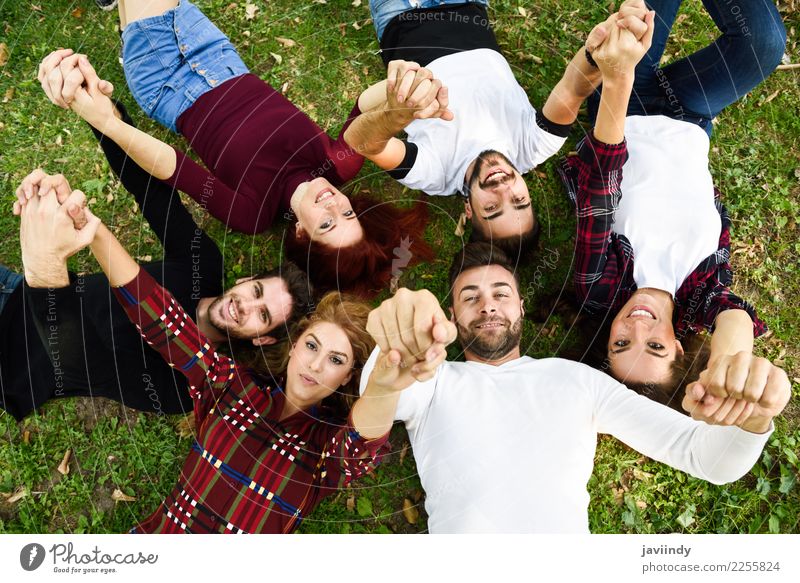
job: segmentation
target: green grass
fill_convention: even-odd
[[[171,488],[190,443],[176,432],[177,419],[126,410],[111,402],[77,399],[52,402],[19,424],[0,411],[0,532],[121,532],[151,513]],[[88,129],[76,117],[49,104],[35,79],[38,62],[52,49],[67,46],[88,54],[101,74],[113,82],[141,128],[182,147],[182,141],[143,117],[128,94],[117,58],[119,39],[114,18],[95,9],[91,0],[39,2],[0,0],[0,41],[8,46],[9,57],[0,75],[0,129],[0,197],[8,209],[18,182],[35,166],[62,173],[94,199],[93,208],[116,232],[137,258],[160,256],[158,241],[138,216],[132,197],[120,188]],[[796,217],[800,214],[799,177],[800,99],[797,70],[778,72],[720,117],[712,144],[712,171],[734,221],[735,290],[754,302],[774,333],[756,343],[758,353],[783,362],[798,394],[800,321],[800,242]],[[799,532],[798,445],[800,429],[798,406],[790,404],[759,462],[748,477],[728,486],[716,487],[644,458],[610,438],[601,438],[591,481],[590,525],[594,532]],[[253,20],[246,19],[244,2],[212,0],[199,5],[230,36],[253,71],[278,88],[288,83],[285,94],[327,130],[336,131],[360,90],[383,74],[366,1],[355,7],[350,0],[287,0],[253,1],[259,10]],[[589,28],[604,17],[606,3],[546,0],[535,3],[494,1],[492,14],[500,44],[535,106],[540,106]],[[376,475],[327,500],[302,526],[302,532],[425,532],[424,498],[402,426],[392,433],[393,452]],[[528,308],[570,287],[574,218],[549,161],[528,178],[543,227],[540,258],[521,275]],[[408,270],[402,281],[409,286],[429,288],[446,302],[446,268],[460,241],[453,233],[460,209],[459,200],[431,199],[433,219],[425,236],[439,252],[437,261]],[[195,216],[224,249],[227,282],[277,260],[282,224],[263,236],[248,237],[230,232],[194,207]],[[562,321],[544,306],[544,318],[527,324],[522,346],[529,355],[545,358],[574,340]],[[685,3],[686,20],[677,25],[667,55],[681,57],[707,43],[714,35],[713,25],[697,3]],[[18,221],[8,212],[0,216],[1,262],[19,270]],[[358,185],[386,198],[414,198],[366,164]],[[800,61],[797,43],[798,14],[784,9],[790,61]],[[73,260],[73,269],[96,270],[96,266],[85,252]],[[71,473],[64,476],[55,471],[67,449],[72,451]],[[412,525],[402,513],[404,499],[421,512]],[[136,498],[134,502],[113,502],[114,489]],[[275,37],[292,38],[298,45],[284,49]],[[28,495],[10,504],[7,495],[21,489]],[[524,3],[527,17],[516,9]]]

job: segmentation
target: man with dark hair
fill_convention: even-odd
[[[17,277],[0,316],[0,382],[0,406],[19,420],[54,396],[103,396],[137,409],[159,413],[191,412],[191,401],[183,375],[176,374],[156,351],[146,345],[115,299],[104,274],[69,275],[64,259],[38,256],[34,249],[23,253],[26,282]],[[310,310],[312,291],[304,273],[289,262],[258,276],[238,280],[234,286],[223,291],[223,257],[214,241],[200,229],[180,200],[178,193],[134,164],[114,142],[95,132],[112,168],[126,189],[134,195],[144,217],[164,247],[164,260],[143,264],[143,268],[168,289],[195,318],[204,335],[227,347],[236,359],[240,353],[249,365],[279,360],[273,350],[263,351],[286,337],[294,320]],[[25,179],[17,191],[16,214],[29,198],[55,190],[61,203],[73,196],[71,204],[85,200],[81,192],[72,190],[65,178],[36,170]],[[62,287],[36,286],[37,278],[58,272]],[[118,114],[131,124],[123,108],[118,105]],[[75,221],[80,221],[80,209],[76,209]]]
[[[766,377],[757,372],[748,377],[743,395],[727,384],[720,396],[706,394],[701,401],[688,392],[683,404],[695,420],[632,392],[606,374],[579,363],[556,358],[536,359],[521,355],[519,341],[524,311],[516,277],[505,254],[485,243],[469,244],[455,259],[451,268],[452,298],[450,322],[431,292],[402,289],[370,314],[368,328],[378,345],[362,372],[362,399],[351,414],[361,428],[367,418],[371,426],[362,435],[376,435],[401,419],[408,430],[426,498],[429,532],[588,532],[586,484],[592,473],[597,434],[610,434],[649,457],[716,484],[738,480],[755,464],[773,428],[772,418],[782,412],[792,392],[787,375],[769,363],[774,373]],[[457,337],[467,362],[444,362],[445,346]],[[763,359],[754,359],[751,371],[763,370]],[[710,425],[722,410],[721,426]]]
[[[387,94],[384,106],[360,114],[344,134],[346,142],[406,186],[435,196],[459,194],[465,198],[465,212],[477,240],[488,240],[512,253],[513,258],[528,256],[540,228],[523,175],[555,154],[562,147],[583,101],[600,84],[600,76],[588,52],[601,44],[611,26],[626,26],[641,36],[646,26],[642,19],[647,12],[643,0],[628,0],[619,12],[594,29],[566,68],[563,76],[539,111],[532,106],[500,49],[487,13],[488,0],[421,0],[410,3],[403,0],[371,1],[370,6],[384,62],[388,65]],[[437,100],[424,109],[419,105],[429,86],[441,82]],[[405,130],[408,138],[401,140],[394,136]]]

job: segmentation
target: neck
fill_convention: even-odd
[[[479,356],[468,349],[465,350],[465,358],[467,362],[478,362],[494,366],[499,366],[507,362],[517,359],[521,357],[519,346],[516,346],[514,349],[502,357],[495,359],[487,359]]]
[[[226,336],[220,333],[218,329],[211,324],[208,314],[208,310],[215,298],[201,298],[197,305],[195,321],[201,333],[213,342],[218,342],[226,340]]]
[[[294,392],[289,383],[287,382],[284,391],[285,398],[283,408],[281,413],[280,420],[285,419],[301,411],[309,409],[319,402],[315,401],[310,401],[306,402],[294,396]]]

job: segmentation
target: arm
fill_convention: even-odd
[[[599,433],[611,434],[627,445],[649,457],[699,478],[718,484],[734,481],[746,474],[757,460],[771,432],[757,434],[734,427],[715,426],[691,419],[629,390],[610,379],[603,379],[598,391],[595,413]]]
[[[182,203],[177,192],[167,185],[146,172],[122,150],[117,143],[92,127],[93,132],[99,143],[113,172],[117,175],[125,189],[133,195],[146,221],[162,243],[166,258],[197,255],[208,256],[219,253],[215,243],[199,228],[186,208]],[[133,122],[120,102],[115,104],[115,115],[128,125],[133,126]]]
[[[452,120],[452,113],[447,108],[448,100],[446,88],[427,70],[414,63],[402,61],[392,61],[389,65],[385,84],[378,84],[365,91],[359,99],[359,105],[362,112],[344,132],[344,138],[349,146],[385,170],[395,169],[406,156],[406,145],[395,136],[416,119],[437,118]],[[382,86],[385,90],[385,99],[379,100],[376,93]]]

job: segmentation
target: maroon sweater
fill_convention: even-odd
[[[204,168],[176,149],[177,161],[176,171],[166,182],[189,195],[211,214],[234,230],[253,235],[270,227],[278,216],[289,208],[291,195],[300,183],[322,176],[337,187],[355,176],[363,165],[363,157],[352,150],[343,140],[344,130],[360,112],[356,104],[338,138],[332,139],[304,113],[271,86],[255,75],[245,74],[228,81],[201,96],[177,121],[177,126],[208,169]]]

